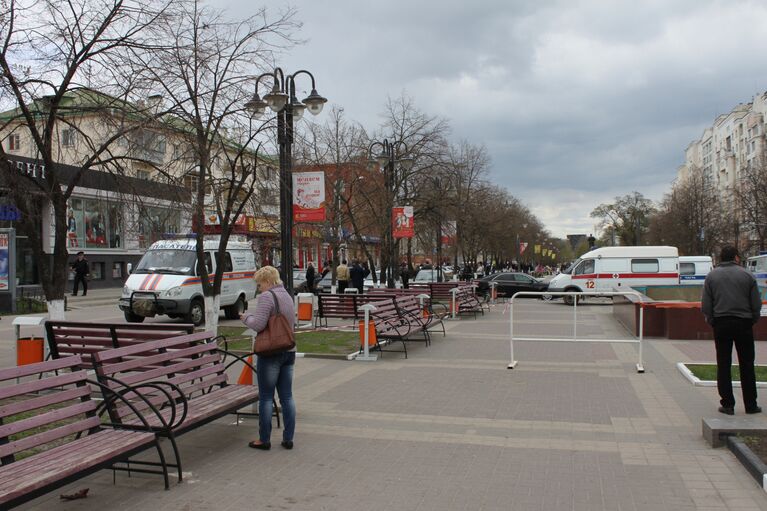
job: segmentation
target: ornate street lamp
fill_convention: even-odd
[[[386,238],[385,249],[388,261],[387,272],[387,288],[395,288],[395,277],[398,272],[398,266],[395,260],[395,245],[393,235],[393,228],[391,224],[391,214],[398,192],[398,185],[397,172],[410,170],[414,162],[412,158],[406,156],[409,152],[407,144],[402,139],[390,143],[387,138],[383,142],[375,141],[368,148],[368,163],[371,168],[381,170],[384,176],[385,188],[387,192],[388,219],[389,227]],[[375,156],[374,151],[375,147],[380,147],[380,152]]]
[[[286,76],[278,66],[273,72],[260,75],[256,80],[254,96],[244,105],[254,118],[260,118],[266,111],[267,107],[277,114],[277,120],[280,167],[280,235],[282,278],[286,289],[292,294],[293,288],[293,259],[292,236],[293,223],[292,204],[292,146],[295,120],[301,118],[306,109],[314,115],[320,114],[327,100],[317,93],[314,76],[308,71],[300,70]],[[311,78],[311,93],[302,101],[297,100],[295,78],[303,73]],[[266,77],[272,77],[272,88],[262,99],[258,92],[259,83]]]

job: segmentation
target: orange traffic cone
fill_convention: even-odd
[[[237,382],[238,385],[253,385],[253,372],[250,365],[245,365],[242,370]],[[247,358],[247,363],[252,365],[253,361],[252,355]]]

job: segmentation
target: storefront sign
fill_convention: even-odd
[[[44,164],[38,163],[35,161],[20,161],[8,158],[8,160],[12,167],[15,167],[19,173],[24,174],[34,179],[46,179],[46,168]]]
[[[394,238],[412,238],[414,235],[414,214],[412,206],[405,206],[403,207],[394,207],[392,210],[392,232]]]
[[[304,172],[302,173],[293,173],[292,177],[293,181],[293,216],[295,222],[322,222],[326,219],[325,204],[325,180],[324,172]]]
[[[0,221],[17,221],[21,220],[21,213],[15,206],[11,205],[0,205]]]
[[[9,288],[9,244],[10,235],[7,231],[0,233],[0,291],[7,291]]]

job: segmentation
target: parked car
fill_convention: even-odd
[[[316,293],[330,293],[332,288],[332,272],[328,272],[325,276],[315,283]]]
[[[477,289],[479,293],[488,293],[490,290],[490,283],[495,281],[498,296],[512,296],[516,293],[522,291],[546,291],[548,288],[548,283],[539,280],[529,275],[523,273],[509,272],[497,273],[478,279],[478,285]]]
[[[371,271],[363,282],[363,286],[364,290],[366,290],[374,288],[373,275]],[[377,280],[379,287],[386,287],[386,282],[383,278],[383,274],[380,270],[376,270]],[[398,279],[397,282],[401,283],[401,279]]]
[[[437,282],[441,282],[445,280],[445,276],[444,272],[440,273],[437,269],[421,269],[411,281],[413,283],[422,283]]]
[[[308,292],[306,281],[306,274],[305,270],[297,269],[293,269],[293,290],[294,294]]]

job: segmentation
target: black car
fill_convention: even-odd
[[[523,273],[506,272],[502,272],[485,276],[478,280],[478,287],[477,289],[479,293],[489,293],[490,289],[490,282],[495,282],[498,296],[504,296],[511,297],[516,293],[522,291],[532,291],[539,292],[548,290],[548,283],[540,281],[533,277]]]

